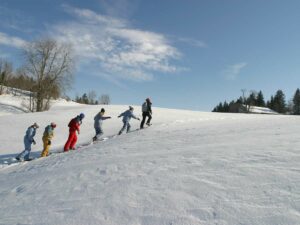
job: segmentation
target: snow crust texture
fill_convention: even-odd
[[[0,224],[7,225],[18,224],[27,225],[36,224],[93,225],[97,224],[110,225],[239,225],[300,225],[300,137],[299,131],[300,117],[273,115],[250,115],[209,113],[153,108],[153,127],[115,137],[68,153],[56,154],[41,159],[0,168]],[[61,150],[68,135],[67,124],[70,118],[77,113],[87,112],[79,139],[80,145],[89,142],[93,135],[93,116],[100,110],[101,106],[60,106],[46,113],[22,114],[0,117],[0,147],[1,158],[12,156],[22,150],[22,138],[27,127],[33,122],[37,122],[44,126],[53,120],[58,124],[51,151],[57,152]],[[104,136],[116,134],[122,125],[121,120],[116,117],[121,112],[127,109],[126,106],[106,106],[106,113],[114,118],[104,121]],[[37,136],[38,144],[34,148],[34,154],[41,152],[41,128]],[[139,121],[132,121],[133,130],[139,126]],[[135,107],[137,115],[141,115],[139,107]]]

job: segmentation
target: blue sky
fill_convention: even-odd
[[[26,42],[49,36],[58,40],[72,44],[76,58],[75,82],[72,89],[68,93],[71,97],[93,90],[99,95],[109,94],[113,104],[141,104],[146,97],[151,97],[154,106],[209,111],[221,101],[235,99],[241,95],[241,89],[254,90],[262,90],[267,101],[278,89],[283,89],[288,101],[300,85],[300,0],[270,0],[266,1],[256,0],[247,1],[243,0],[186,0],[84,0],[0,0],[0,57],[13,61],[15,68],[22,64],[20,53]]]

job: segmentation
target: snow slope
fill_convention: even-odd
[[[41,224],[88,225],[92,224],[119,225],[174,225],[203,224],[235,225],[240,224],[255,225],[300,224],[300,146],[299,131],[300,117],[292,116],[232,114],[210,113],[154,108],[153,127],[123,135],[67,153],[54,154],[47,158],[0,168],[0,224]],[[62,104],[49,111],[41,113],[9,115],[0,117],[0,149],[1,159],[17,153],[23,149],[22,140],[27,126],[36,121],[41,126],[36,139],[38,143],[33,150],[37,154],[42,148],[41,136],[43,127],[53,120],[58,123],[53,143],[52,151],[61,151],[68,135],[67,126],[70,118],[81,112],[86,113],[78,143],[87,143],[93,135],[93,116],[100,110],[101,106],[66,106]],[[116,116],[128,106],[105,106],[107,115],[111,115],[113,119],[104,121],[105,136],[116,134],[122,125],[121,120]],[[133,129],[139,127],[139,121],[132,120]],[[140,115],[140,107],[136,105],[136,114]]]
[[[13,96],[8,94],[6,95],[0,95],[0,116],[7,115],[25,113],[23,112],[27,112],[27,110],[26,108],[22,106],[22,103],[26,101],[27,97],[23,96]]]
[[[11,94],[2,94],[4,95],[0,95],[0,116],[24,113],[28,112],[28,110],[25,105],[29,105],[29,97],[26,95],[17,95],[15,96]],[[51,103],[51,108],[55,109],[56,107],[65,106],[67,105],[68,107],[73,106],[79,105],[80,104],[71,101],[67,101],[64,99],[59,99],[57,100],[52,100]]]

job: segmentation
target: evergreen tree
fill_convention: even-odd
[[[296,115],[300,115],[300,92],[299,88],[298,88],[295,93],[293,99],[293,105],[294,103],[293,109],[293,113]]]
[[[270,101],[267,102],[267,107],[273,110],[274,110],[274,98],[275,97],[271,96]]]
[[[220,102],[218,106],[217,107],[217,112],[224,112],[223,103]]]
[[[237,99],[236,103],[241,104],[243,104],[243,97],[242,96],[238,99]]]
[[[282,90],[278,90],[275,95],[274,97],[274,101],[273,110],[279,113],[285,113],[286,111],[286,107],[285,96]]]
[[[259,92],[256,99],[256,106],[265,107],[265,103],[264,98],[262,91],[259,91]]]
[[[223,112],[229,112],[229,104],[225,101],[224,100],[223,108]]]
[[[221,102],[215,107],[214,108],[212,111],[213,112],[221,112],[223,108],[223,106]]]
[[[253,91],[249,96],[246,101],[246,104],[250,106],[254,106],[256,102],[256,95]]]
[[[89,100],[86,93],[84,93],[82,97],[82,103],[85,104],[89,104]]]
[[[217,106],[213,108],[212,112],[219,112],[217,110]]]
[[[223,112],[224,111],[223,107],[223,103],[222,105],[221,101],[217,107],[217,112]]]

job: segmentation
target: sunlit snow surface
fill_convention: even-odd
[[[120,136],[67,153],[53,154],[49,157],[19,164],[5,165],[1,163],[0,174],[0,225],[17,224],[36,224],[93,225],[97,224],[114,225],[175,225],[204,224],[232,225],[239,224],[255,225],[300,224],[300,117],[292,116],[232,114],[210,113],[154,108],[152,127]],[[79,144],[87,144],[94,135],[93,124],[93,117],[103,106],[68,105],[67,103],[58,105],[48,112],[29,114],[15,114],[0,117],[0,159],[11,157],[23,150],[23,136],[28,126],[35,122],[41,124],[36,139],[38,143],[33,148],[33,155],[38,155],[42,148],[41,137],[45,126],[54,120],[58,124],[53,142],[52,151],[57,152],[61,151],[68,135],[67,125],[70,119],[82,111],[86,114],[79,137]],[[107,116],[112,116],[111,120],[103,121],[105,136],[115,135],[122,126],[121,119],[116,117],[128,106],[105,106]],[[132,120],[132,129],[139,128],[139,121]],[[141,117],[140,106],[135,106],[135,113]]]

